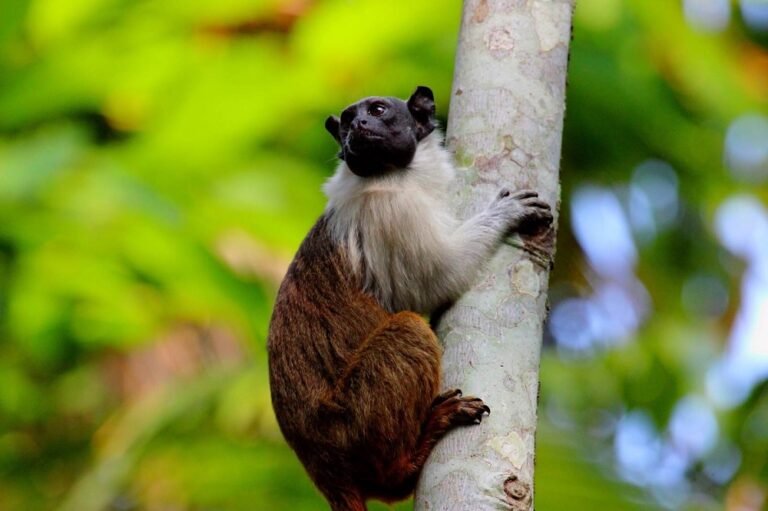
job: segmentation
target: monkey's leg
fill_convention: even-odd
[[[326,400],[326,408],[336,418],[331,429],[340,445],[338,453],[351,468],[352,486],[363,496],[394,500],[405,497],[409,492],[398,494],[392,492],[413,472],[410,461],[421,437],[422,426],[430,413],[432,403],[439,390],[440,366],[440,349],[434,333],[419,315],[409,312],[402,312],[391,316],[364,341],[352,355]]]
[[[490,414],[490,408],[479,398],[471,396],[462,397],[459,389],[453,389],[437,397],[429,417],[424,424],[419,444],[411,461],[414,466],[418,468],[417,475],[434,446],[448,431],[454,427],[461,425],[479,424],[484,414]]]
[[[391,316],[364,341],[349,359],[327,400],[327,407],[349,416],[349,433],[366,433],[373,426],[377,433],[388,439],[402,435],[402,426],[417,423],[416,431],[411,434],[417,437],[439,388],[440,348],[433,332],[419,315],[409,312],[401,312]]]
[[[462,398],[456,390],[437,397],[440,375],[440,349],[434,334],[422,318],[414,313],[404,312],[394,315],[368,338],[353,356],[336,386],[333,402],[348,410],[340,412],[350,418],[349,437],[362,439],[362,444],[353,448],[352,457],[366,464],[359,471],[370,484],[370,488],[362,488],[363,494],[393,500],[403,498],[412,492],[421,469],[429,453],[439,439],[455,425],[476,423],[488,408],[479,399],[470,397]]]
[[[420,473],[429,455],[438,441],[450,430],[460,425],[480,424],[483,414],[490,413],[490,409],[481,399],[470,396],[462,397],[459,389],[452,389],[436,397],[428,418],[424,423],[419,440],[415,448],[404,456],[396,465],[399,471],[400,481],[398,485],[392,489],[392,494],[406,496],[414,490]]]

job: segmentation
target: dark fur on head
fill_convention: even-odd
[[[430,88],[420,85],[407,101],[392,97],[369,97],[356,102],[342,111],[341,117],[331,116],[326,119],[325,127],[341,146],[339,157],[344,160],[351,171],[362,177],[374,176],[396,169],[406,168],[412,160],[419,142],[432,132],[436,127],[434,97]]]

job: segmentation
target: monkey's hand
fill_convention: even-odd
[[[512,192],[504,187],[499,193],[490,206],[491,211],[502,218],[504,222],[503,228],[509,233],[518,232],[525,234],[532,234],[546,229],[551,223],[553,219],[551,208],[544,200],[540,199],[537,192],[530,190],[524,190]]]

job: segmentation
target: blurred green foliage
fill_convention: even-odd
[[[265,510],[323,509],[324,503],[281,438],[270,409],[264,345],[272,298],[287,262],[325,203],[318,187],[334,168],[334,142],[321,127],[324,117],[367,94],[407,96],[418,83],[433,87],[443,121],[447,111],[461,5],[458,0],[411,2],[400,0],[3,0],[0,4],[0,510],[188,509]],[[711,231],[712,214],[726,195],[748,188],[733,181],[722,165],[723,136],[731,120],[747,111],[765,111],[768,94],[768,58],[765,35],[748,30],[737,18],[721,34],[698,33],[687,25],[678,2],[666,0],[579,0],[571,58],[563,167],[563,200],[584,183],[625,184],[635,166],[649,158],[664,159],[678,170],[684,222],[641,248],[637,271],[652,298],[654,311],[633,340],[573,361],[548,348],[542,366],[542,421],[538,444],[537,509],[653,509],[656,504],[643,490],[620,481],[615,473],[610,436],[595,434],[596,420],[605,411],[644,409],[662,429],[679,397],[702,388],[706,369],[722,350],[739,301],[733,299],[728,314],[706,322],[692,317],[680,304],[680,289],[687,277],[702,270],[720,276],[738,297],[740,263],[725,258]],[[681,506],[717,510],[747,491],[768,492],[768,400],[759,387],[743,405],[720,415],[720,436],[741,447],[744,462],[727,482],[702,481],[696,468],[691,475],[696,491]],[[553,293],[562,287],[588,288],[584,259],[570,230],[568,207],[562,213]],[[767,200],[766,190],[749,190]]]

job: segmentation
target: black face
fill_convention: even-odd
[[[375,176],[392,170],[406,168],[413,159],[418,142],[434,130],[435,126],[434,116],[435,112],[433,93],[428,87],[419,86],[407,102],[394,97],[372,97],[366,98],[346,108],[339,118],[332,116],[326,120],[325,126],[341,146],[340,155],[352,172],[363,177]]]

